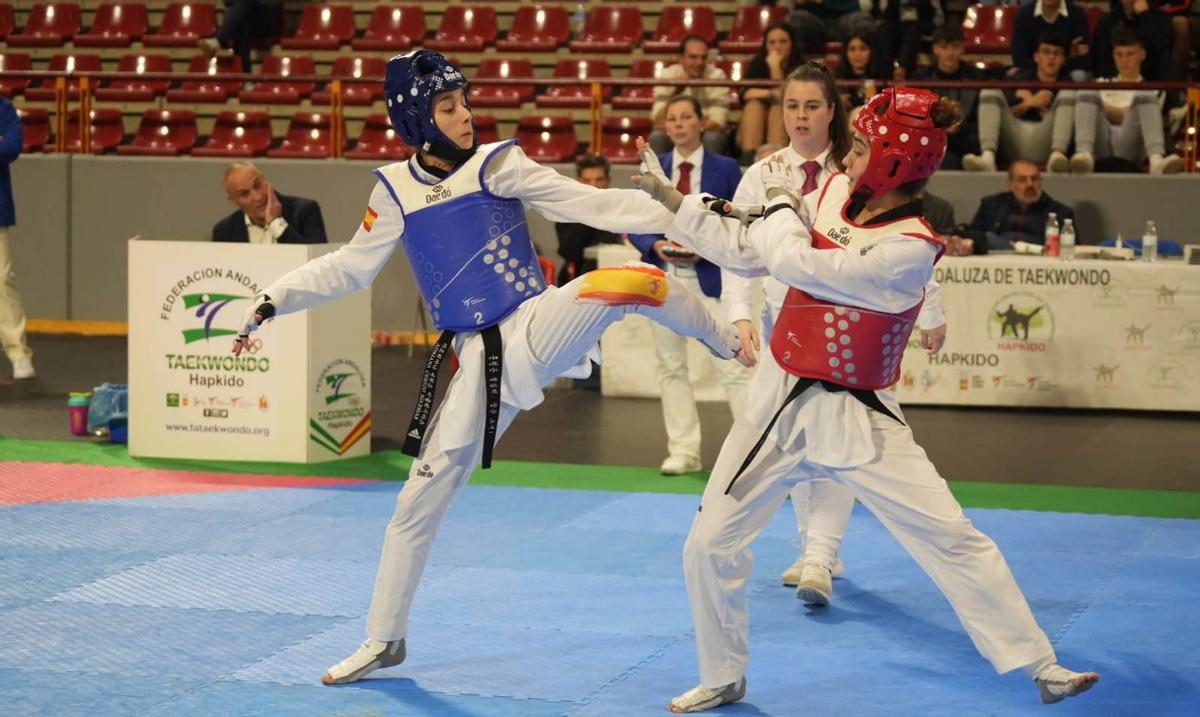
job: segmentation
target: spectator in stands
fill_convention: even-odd
[[[665,128],[665,118],[668,101],[678,92],[696,97],[704,113],[702,142],[707,151],[717,155],[723,155],[727,146],[726,130],[730,100],[729,86],[664,86],[655,86],[655,100],[651,113],[655,126],[649,137],[649,143],[656,153],[661,154],[671,151],[673,145]],[[724,71],[708,62],[709,42],[703,38],[692,34],[681,41],[678,62],[663,69],[660,79],[667,81],[674,80],[729,80]]]
[[[601,244],[620,244],[623,240],[620,235],[583,224],[562,222],[555,225],[558,242],[558,252],[564,262],[559,271],[556,284],[560,286],[564,285],[576,276],[596,268],[596,260],[585,258],[584,251],[589,247]],[[610,165],[608,160],[598,155],[585,154],[576,159],[576,175],[579,182],[601,189],[607,189],[611,184]]]
[[[846,102],[848,110],[861,106],[877,92],[871,71],[873,67],[872,59],[875,40],[874,34],[864,29],[858,29],[844,43],[839,63],[834,76],[839,80],[862,80],[863,84],[850,91],[841,88],[842,99]]]
[[[658,157],[664,172],[683,195],[704,192],[719,197],[733,196],[742,177],[737,161],[708,151],[701,141],[703,111],[696,97],[682,94],[669,99],[666,110],[666,128],[675,149]],[[704,300],[705,304],[714,315],[734,323],[745,342],[753,335],[750,280],[723,272],[719,267],[678,246],[660,234],[630,234],[630,241],[642,252],[644,261],[660,267]],[[668,443],[668,455],[659,469],[665,475],[681,475],[702,470],[700,422],[690,384],[687,357],[687,339],[672,332],[670,336],[652,327],[658,363],[658,376]],[[744,411],[749,373],[740,363],[736,368],[723,361],[717,366],[735,417]]]
[[[964,49],[964,37],[961,25],[947,22],[933,32],[932,48],[936,61],[933,65],[918,69],[915,80],[964,81],[977,81],[985,79],[983,72],[973,65],[961,60]],[[963,124],[948,130],[948,145],[941,169],[962,169],[962,157],[967,154],[976,154],[980,152],[978,134],[978,110],[980,89],[975,88],[936,88],[935,92],[958,102],[964,113]]]
[[[32,360],[32,353],[26,341],[26,320],[20,296],[15,285],[9,243],[9,228],[15,225],[15,214],[9,165],[17,160],[22,150],[23,142],[23,125],[12,103],[6,98],[0,96],[0,344],[13,366],[13,379],[18,380],[33,379],[36,375]]]
[[[916,69],[922,36],[928,36],[934,28],[944,24],[944,13],[942,0],[867,0],[871,16],[876,19],[875,31],[876,39],[873,75],[878,78],[891,78],[899,80],[912,76]]]
[[[778,88],[753,87],[741,89],[742,112],[738,130],[738,143],[743,165],[750,165],[756,148],[765,143],[786,145],[787,137],[783,124]],[[804,62],[804,52],[791,26],[785,23],[774,23],[766,28],[761,46],[758,52],[750,61],[742,76],[742,80],[774,80],[778,84],[796,67]]]
[[[1076,152],[1071,159],[1071,171],[1077,173],[1090,173],[1098,162],[1114,157],[1128,164],[1131,171],[1137,171],[1143,159],[1148,157],[1150,174],[1177,174],[1183,167],[1183,159],[1174,153],[1166,156],[1162,114],[1166,93],[1152,90],[1080,90],[1077,96],[1075,111],[1075,132]],[[1143,82],[1141,67],[1147,55],[1141,38],[1134,30],[1126,28],[1118,31],[1113,38],[1113,61],[1117,71],[1116,76],[1102,79],[1117,82]]]
[[[226,8],[219,27],[214,38],[202,38],[198,43],[201,50],[210,56],[214,55],[222,48],[231,49],[241,59],[243,70],[247,72],[251,71],[251,51],[256,43],[268,38],[277,37],[282,33],[282,3],[278,0],[226,0]]]
[[[997,151],[1007,159],[1025,159],[1037,163],[1045,163],[1051,172],[1069,172],[1069,162],[1066,153],[1070,143],[1074,120],[1075,92],[1068,90],[1022,88],[1017,84],[1010,89],[985,89],[980,93],[979,128],[980,155],[968,154],[963,157],[963,167],[969,171],[995,171]],[[1066,38],[1049,31],[1038,40],[1034,69],[1018,71],[1013,77],[1014,83],[1024,80],[1053,84],[1063,79],[1063,67],[1069,52]]]
[[[1138,34],[1146,51],[1146,59],[1142,66],[1142,75],[1149,81],[1168,81],[1176,78],[1172,54],[1172,44],[1173,32],[1171,19],[1158,8],[1156,0],[1112,0],[1110,12],[1099,19],[1096,29],[1095,75],[1099,77],[1112,77],[1118,73],[1114,63],[1112,38],[1117,31],[1128,28]]]
[[[794,28],[806,51],[811,54],[823,53],[826,42],[831,38],[843,41],[864,28],[869,31],[874,29],[874,21],[868,13],[864,12],[859,0],[794,0],[795,9],[786,22]]]
[[[1091,35],[1085,11],[1070,0],[1036,0],[1023,6],[1017,13],[1012,38],[1012,59],[1014,67],[1024,70],[1032,70],[1035,65],[1035,55],[1040,43],[1040,38],[1050,31],[1067,40],[1067,58],[1064,69],[1074,80],[1088,80],[1093,69],[1091,55]]]
[[[1016,241],[1042,245],[1044,241],[1045,225],[1049,213],[1054,212],[1060,221],[1075,217],[1071,208],[1056,201],[1043,191],[1042,177],[1037,165],[1027,160],[1016,160],[1009,167],[1007,185],[1008,191],[984,197],[971,223],[962,233],[973,240],[973,253],[986,254],[990,250],[1009,250]]]
[[[1173,33],[1172,46],[1172,57],[1176,78],[1185,79],[1188,75],[1191,56],[1191,33],[1189,17],[1194,0],[1162,0],[1159,7],[1170,19]]]
[[[312,244],[327,243],[326,233],[320,208],[315,200],[278,194],[256,166],[249,162],[233,162],[226,170],[222,179],[228,198],[239,209],[213,226],[212,241],[217,242]]]

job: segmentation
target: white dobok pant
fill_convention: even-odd
[[[1001,673],[1054,656],[1053,648],[1036,621],[1005,560],[995,543],[973,526],[923,450],[914,441],[910,429],[887,416],[872,411],[870,427],[877,457],[864,465],[836,470],[804,460],[802,446],[781,447],[769,438],[728,496],[724,491],[761,433],[747,424],[735,423],[721,450],[684,548],[684,571],[693,613],[702,686],[714,689],[737,681],[745,674],[749,656],[746,586],[754,560],[749,547],[775,514],[795,480],[824,475],[845,484],[883,524],[934,581],[950,603],[980,653]]]
[[[464,385],[477,386],[463,379],[468,371],[482,371],[482,366],[464,364],[450,383],[442,403],[432,419],[419,457],[414,460],[386,532],[366,628],[369,637],[385,642],[405,637],[411,604],[435,536],[453,500],[481,461],[483,446],[483,411],[480,407],[477,433],[466,445],[448,450],[443,448],[444,414],[482,403],[465,394]],[[718,325],[698,298],[668,277],[666,298],[660,306],[639,304],[634,296],[629,302],[581,303],[578,297],[591,274],[584,274],[565,286],[549,290],[533,299],[501,324],[505,339],[504,359],[507,372],[510,361],[529,360],[540,388],[582,362],[607,327],[629,313],[638,313],[691,338],[713,338]],[[503,402],[496,434],[498,440],[521,409]],[[526,322],[524,331],[503,331],[508,322]],[[599,271],[622,271],[630,266]]]
[[[813,478],[795,483],[789,492],[797,521],[797,529],[804,542],[804,554],[806,559],[817,563],[832,571],[848,526],[855,500],[854,491],[832,478]]]

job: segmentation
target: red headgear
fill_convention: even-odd
[[[930,112],[939,99],[938,95],[928,90],[902,87],[885,89],[873,97],[862,107],[852,125],[867,137],[870,143],[871,153],[867,168],[852,190],[854,194],[877,196],[906,183],[928,177],[934,173],[941,164],[947,145],[947,132],[934,125]]]

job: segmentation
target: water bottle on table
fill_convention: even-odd
[[[1058,257],[1060,253],[1060,233],[1057,215],[1055,212],[1049,212],[1045,227],[1044,254],[1053,257]]]
[[[1060,239],[1060,258],[1063,260],[1073,260],[1075,257],[1076,235],[1075,229],[1072,218],[1065,218],[1063,224]]]
[[[1142,259],[1145,261],[1156,261],[1158,252],[1158,235],[1155,222],[1151,220],[1147,222],[1142,241]]]

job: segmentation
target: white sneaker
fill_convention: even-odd
[[[807,604],[819,606],[824,606],[830,603],[832,595],[832,578],[831,571],[812,561],[807,561],[803,567],[796,591],[796,597]]]
[[[324,685],[343,684],[358,681],[375,670],[401,664],[406,656],[405,639],[385,642],[367,638],[354,654],[330,668],[321,680]]]
[[[1057,173],[1061,174],[1071,172],[1071,165],[1070,161],[1064,153],[1058,150],[1053,150],[1050,154],[1047,163],[1047,171],[1050,173]]]
[[[18,359],[13,362],[13,376],[14,380],[28,380],[36,377],[36,373],[31,358],[26,357]]]
[[[664,475],[683,475],[698,472],[702,470],[702,462],[697,458],[686,455],[679,454],[670,456],[664,460],[660,467],[660,473]]]
[[[1183,159],[1176,154],[1165,155],[1153,155],[1149,157],[1149,172],[1152,174],[1174,174],[1179,173],[1182,169],[1184,164]]]
[[[1086,174],[1091,173],[1094,169],[1094,159],[1092,154],[1088,152],[1077,152],[1070,158],[1069,166],[1071,173],[1078,174]]]
[[[743,676],[739,681],[717,689],[710,689],[702,686],[698,686],[672,699],[667,707],[668,711],[675,713],[689,713],[705,711],[723,705],[739,701],[744,697],[746,689],[746,680]]]
[[[988,172],[996,171],[996,166],[995,153],[990,150],[982,151],[979,155],[969,153],[964,155],[962,161],[964,170],[973,172],[990,171]]]
[[[781,584],[788,587],[796,587],[799,583],[801,579],[804,566],[806,562],[806,558],[802,553],[792,565],[781,574]],[[844,565],[840,557],[836,561],[831,573],[833,579],[841,578],[844,574]]]
[[[1046,704],[1053,704],[1066,698],[1078,695],[1088,690],[1098,682],[1100,676],[1094,672],[1078,673],[1067,669],[1057,664],[1051,664],[1041,669],[1035,678],[1035,682],[1038,687],[1041,699]]]

